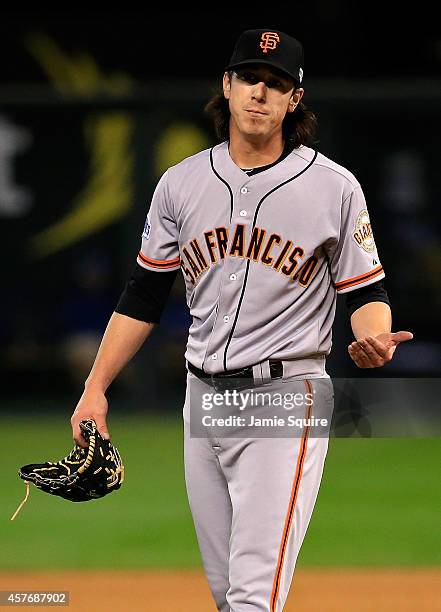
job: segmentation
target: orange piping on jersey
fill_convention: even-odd
[[[310,426],[308,425],[303,429],[302,436],[297,462],[295,475],[287,514],[285,520],[285,524],[279,551],[279,555],[273,585],[270,604],[270,612],[276,612],[277,608],[277,601],[279,593],[283,564],[292,523],[299,489],[306,455],[308,438]],[[313,390],[312,385],[309,380],[305,380],[305,385],[308,393],[313,397]],[[308,407],[305,417],[307,419],[311,418],[313,402]]]
[[[170,260],[157,260],[151,259],[147,257],[140,251],[138,256],[143,262],[152,267],[161,268],[170,268],[175,267],[180,265],[180,257],[175,258]]]
[[[347,279],[348,280],[341,281],[335,284],[337,291],[343,289],[356,285],[360,284],[384,272],[382,265],[378,266],[378,267],[367,273]]]

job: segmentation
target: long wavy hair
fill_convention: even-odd
[[[317,125],[317,120],[315,114],[301,101],[297,106],[294,112],[286,114],[282,124],[282,131],[284,139],[292,142],[294,149],[302,145],[310,146],[317,143],[316,137]],[[216,92],[206,105],[204,111],[213,121],[215,132],[220,142],[229,140],[229,132],[230,118],[229,101],[224,97],[223,90]],[[232,72],[228,72],[231,80]]]

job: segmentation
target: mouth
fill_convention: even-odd
[[[260,110],[254,109],[244,109],[247,113],[253,116],[265,116],[269,113],[264,112]]]

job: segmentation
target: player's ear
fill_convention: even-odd
[[[288,106],[288,112],[293,112],[302,99],[304,93],[304,89],[302,88],[298,88],[293,90],[293,92],[290,98]]]
[[[228,100],[230,96],[231,84],[231,73],[227,72],[225,72],[223,78],[223,87],[224,97]]]

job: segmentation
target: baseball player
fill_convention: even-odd
[[[106,330],[93,367],[71,421],[75,440],[85,447],[79,428],[80,419],[94,418],[102,435],[108,438],[106,389],[159,323],[161,312],[179,268],[185,280],[187,303],[193,318],[185,355],[188,373],[184,417],[185,474],[188,496],[206,574],[218,611],[281,612],[286,601],[296,561],[319,490],[329,437],[311,435],[312,418],[320,406],[330,418],[333,409],[325,358],[330,352],[337,293],[345,294],[355,338],[347,350],[359,368],[379,367],[390,361],[399,343],[413,338],[410,332],[391,333],[391,312],[383,281],[385,274],[378,254],[362,189],[353,174],[310,147],[314,140],[315,116],[303,105],[303,45],[282,31],[258,29],[241,33],[223,76],[223,92],[212,99],[207,108],[214,120],[220,143],[168,169],[157,185],[145,223],[137,263]],[[270,390],[276,387],[303,394],[304,402],[297,412],[305,417],[297,435],[269,436],[236,435],[237,431],[224,436],[207,420],[202,435],[192,435],[192,414],[199,414],[201,398],[216,392],[223,399],[229,391]],[[257,422],[265,401],[252,407],[250,424]]]

